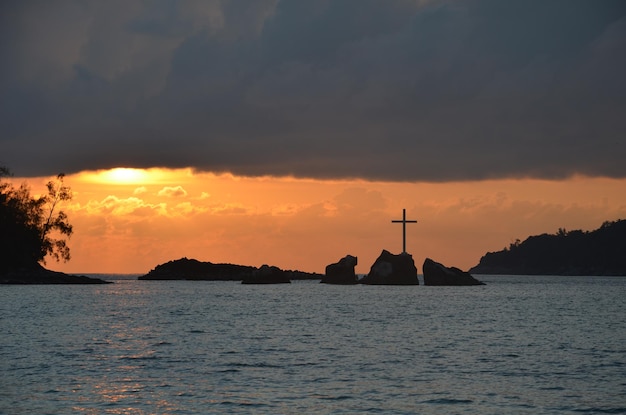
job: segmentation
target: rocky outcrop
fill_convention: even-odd
[[[92,278],[84,276],[71,275],[45,269],[38,263],[30,266],[17,268],[8,269],[0,273],[0,284],[107,284],[112,282],[96,278]]]
[[[229,281],[238,281],[251,276],[257,270],[255,267],[229,264],[216,264],[209,262],[202,262],[194,259],[182,258],[177,260],[171,261],[157,266],[147,274],[138,278],[141,280],[206,280]]]
[[[194,259],[183,258],[158,265],[147,274],[138,278],[140,280],[197,280],[220,281],[234,281],[253,280],[268,271],[264,270],[259,274],[260,269],[252,266],[219,263],[203,262]],[[286,279],[293,280],[322,279],[321,274],[293,270],[283,271],[276,267],[269,268],[275,268],[281,271]]]
[[[407,253],[402,253],[398,255],[392,254],[384,249],[380,255],[372,266],[370,272],[358,282],[362,284],[377,285],[419,285],[419,281],[417,275],[417,269],[411,255]]]
[[[338,262],[326,266],[325,270],[325,274],[320,283],[335,284],[342,284],[346,285],[358,283],[358,279],[355,273],[355,267],[357,264],[357,257],[351,255],[347,255]]]
[[[242,280],[242,284],[274,284],[291,283],[289,278],[288,273],[274,266],[263,265],[257,270],[247,277]]]
[[[316,273],[307,272],[295,270],[283,270],[291,281],[298,280],[320,280],[323,276],[322,274]]]
[[[455,267],[447,267],[427,257],[423,265],[424,286],[458,286],[485,285],[476,279],[470,274]]]

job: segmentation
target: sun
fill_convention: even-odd
[[[79,179],[91,183],[119,186],[144,185],[153,184],[165,184],[173,182],[178,182],[182,180],[187,180],[194,176],[190,169],[174,169],[152,168],[145,169],[125,167],[118,167],[106,170],[86,171],[80,174]]]
[[[145,182],[147,178],[148,174],[141,169],[129,168],[114,168],[104,173],[105,179],[109,182],[113,182],[119,184],[135,184]]]
[[[103,170],[92,172],[86,172],[83,176],[84,179],[90,182],[113,185],[132,185],[143,184],[152,181],[151,175],[148,170],[133,168],[120,167],[107,170]]]

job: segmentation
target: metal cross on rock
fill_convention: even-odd
[[[402,223],[403,231],[403,249],[402,253],[406,253],[406,224],[409,223],[417,223],[417,220],[407,220],[406,217],[406,209],[403,209],[403,216],[402,220],[393,220],[390,222],[395,223]]]

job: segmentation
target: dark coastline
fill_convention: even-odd
[[[13,285],[36,285],[57,284],[74,285],[97,284],[109,284],[113,282],[106,281],[99,278],[95,278],[79,275],[72,275],[46,269],[38,264],[32,266],[10,269],[0,273],[0,284]]]
[[[626,219],[612,222],[604,222],[600,228],[593,231],[585,232],[581,230],[568,231],[561,229],[555,234],[546,234],[531,236],[522,242],[518,241],[500,251],[487,253],[480,260],[479,264],[469,270],[471,274],[530,275],[591,276],[626,276]]]

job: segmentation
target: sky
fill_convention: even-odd
[[[72,260],[66,264],[47,263],[51,268],[72,272],[146,272],[157,264],[184,256],[210,261],[275,266],[319,272],[348,253],[359,257],[358,271],[366,273],[382,249],[401,251],[401,226],[390,222],[401,217],[403,207],[419,223],[407,225],[407,247],[420,267],[425,256],[464,269],[476,265],[483,254],[533,234],[557,232],[558,228],[593,230],[606,221],[626,217],[626,1],[567,0],[537,1],[464,0],[168,1],[7,1],[0,6],[0,164],[12,169],[16,182],[28,181],[36,194],[46,180],[63,171],[76,197],[65,208],[76,231],[70,241]]]

